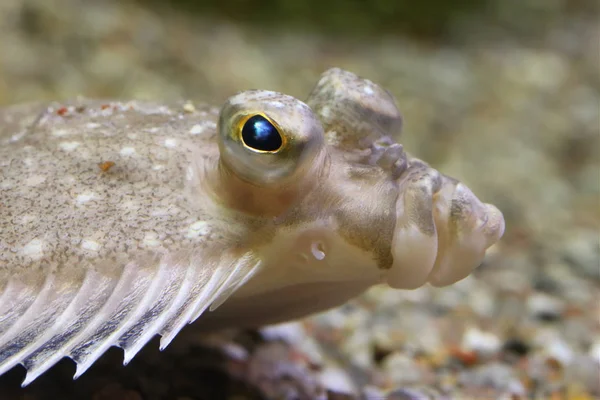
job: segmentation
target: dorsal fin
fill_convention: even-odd
[[[216,307],[242,285],[259,269],[261,263],[250,253],[237,258],[227,254],[201,261],[198,256],[191,254],[166,256],[127,262],[117,268],[118,273],[103,273],[94,268],[86,268],[84,276],[69,279],[65,271],[51,271],[41,284],[20,281],[18,276],[11,277],[2,287],[0,311],[0,375],[18,364],[24,365],[28,372],[22,386],[27,385],[65,356],[71,358],[78,364],[74,379],[82,374],[111,346],[122,347],[125,353],[124,365],[128,363],[147,342],[157,334],[162,335],[161,349],[165,348],[181,329],[203,313],[214,301]]]

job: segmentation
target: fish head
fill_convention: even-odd
[[[217,202],[250,218],[248,222],[259,229],[247,235],[253,253],[262,260],[263,272],[243,291],[273,293],[302,284],[309,293],[311,285],[329,284],[328,291],[334,298],[337,288],[344,293],[350,281],[363,289],[381,282],[398,289],[413,289],[429,283],[435,286],[446,286],[464,278],[481,263],[488,248],[502,237],[504,229],[503,214],[494,206],[480,201],[465,184],[440,172],[406,152],[399,140],[402,124],[402,117],[391,94],[373,82],[346,71],[335,68],[324,73],[305,103],[293,97],[270,91],[249,91],[238,94],[229,99],[222,108],[218,126],[220,158],[215,174],[218,178],[204,180],[212,183]]]

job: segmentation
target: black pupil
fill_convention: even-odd
[[[245,144],[251,148],[262,151],[276,151],[282,146],[282,139],[276,128],[264,117],[260,115],[255,115],[246,121],[242,129],[242,137]]]

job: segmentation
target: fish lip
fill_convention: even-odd
[[[421,221],[429,226],[429,230],[424,229],[413,221],[413,211],[415,199],[404,190],[399,195],[395,203],[396,221],[393,233],[391,247],[393,262],[387,273],[387,284],[394,289],[415,289],[425,284],[434,265],[437,257],[438,239],[432,212],[428,213],[429,221]]]
[[[493,205],[481,202],[466,185],[428,167],[421,174],[411,178],[408,186],[403,186],[409,179],[402,180],[399,184],[400,193],[396,201],[396,220],[391,247],[393,263],[386,275],[388,286],[398,289],[414,289],[428,283],[436,287],[448,286],[467,277],[483,262],[487,250],[503,236],[505,229],[504,217],[498,208]]]

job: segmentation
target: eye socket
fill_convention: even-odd
[[[283,144],[283,140],[281,134],[271,121],[261,115],[254,115],[245,121],[241,131],[241,137],[245,146],[253,150],[261,152],[275,152],[281,148]]]

